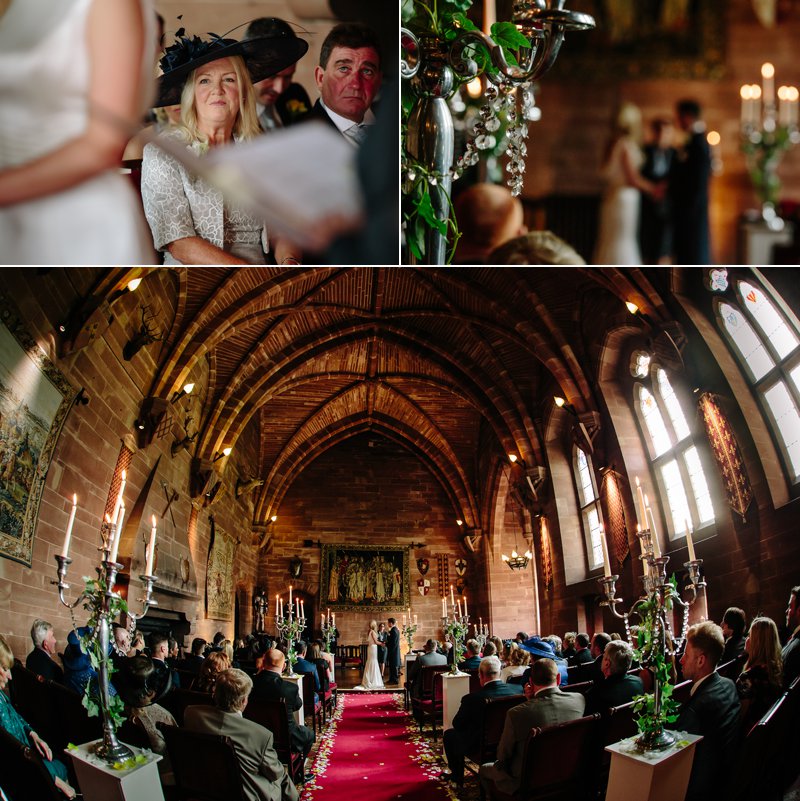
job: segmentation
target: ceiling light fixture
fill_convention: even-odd
[[[512,464],[516,462],[518,458],[516,454],[511,453],[507,455],[509,460]]]
[[[174,403],[186,395],[190,395],[193,390],[195,385],[193,382],[190,382],[185,384],[181,390],[176,391],[173,397],[171,402]]]
[[[635,315],[639,310],[639,306],[631,301],[626,301],[625,304],[626,307],[630,313]]]
[[[232,447],[225,447],[222,451],[215,454],[212,461],[215,462],[224,457],[229,456],[232,451]]]
[[[127,288],[130,292],[134,292],[139,286],[141,284],[142,278],[135,278],[128,281]]]

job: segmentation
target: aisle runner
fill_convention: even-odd
[[[408,726],[409,718],[402,708],[402,696],[398,695],[399,703],[392,694],[369,694],[343,693],[344,711],[337,711],[336,720],[329,726],[313,764],[312,776],[301,791],[301,801],[393,801],[401,798],[410,801],[445,801],[453,798],[443,783],[437,780],[442,764],[420,738],[412,736],[415,730]]]

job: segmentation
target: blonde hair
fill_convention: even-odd
[[[759,665],[764,667],[768,674],[770,683],[778,686],[782,686],[782,654],[776,623],[768,617],[757,617],[752,622],[748,634],[747,661],[743,669],[746,670]]]
[[[6,669],[11,669],[14,663],[14,657],[12,652],[3,635],[0,635],[0,665]]]
[[[217,678],[213,693],[214,704],[220,709],[229,712],[237,712],[243,709],[252,689],[252,680],[244,671],[230,668],[221,672]]]
[[[373,620],[369,622],[369,628],[373,631],[377,631],[378,626],[377,621]]]
[[[255,102],[255,94],[250,76],[242,56],[228,56],[236,76],[239,93],[239,110],[233,125],[233,135],[239,141],[253,138],[261,133]],[[193,70],[186,79],[181,95],[181,122],[176,126],[189,142],[199,142],[208,145],[208,137],[199,130],[195,102],[195,78],[197,70]]]
[[[234,656],[234,650],[232,642],[228,639],[223,639],[219,644],[220,649],[226,654],[232,665]]]
[[[629,102],[624,102],[620,107],[617,113],[614,126],[616,136],[629,136],[639,143],[642,138],[642,116],[641,111],[638,106]]]
[[[524,666],[530,664],[530,653],[518,647],[514,647],[511,652],[509,662],[510,666]]]

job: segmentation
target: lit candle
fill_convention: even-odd
[[[418,618],[417,614],[414,614],[414,624],[416,627]]]
[[[456,602],[457,613],[459,618],[462,616],[461,609],[461,605],[460,600]]]
[[[750,121],[755,126],[760,126],[761,102],[762,92],[761,87],[756,84],[752,84],[750,88],[750,98]]]
[[[153,575],[154,557],[157,533],[157,525],[156,516],[152,515],[152,522],[151,533],[146,558],[145,575],[149,576]]]
[[[443,595],[442,599],[442,616],[443,618],[447,617],[446,599]]]
[[[764,105],[768,107],[774,104],[774,75],[775,73],[774,66],[768,62],[763,64],[761,68],[762,82],[762,92]]]
[[[281,597],[280,599],[280,617],[282,621],[284,617],[284,612],[283,601]]]
[[[297,597],[295,599],[296,615],[299,619],[301,616],[301,612],[300,599],[301,598]]]
[[[305,621],[304,600],[305,599],[301,599],[300,606],[300,616],[303,621]]]
[[[789,125],[790,115],[790,104],[789,99],[790,91],[790,87],[786,86],[782,86],[777,90],[777,95],[779,103],[778,108],[778,124],[785,127]]]
[[[637,475],[635,480],[640,508],[640,523],[645,530],[648,526],[648,522],[646,512],[646,506],[643,491]]]
[[[463,599],[463,604],[464,614],[466,617],[468,613],[467,610],[467,599],[465,593],[462,597]]]
[[[290,585],[289,588],[289,597],[288,604],[290,613],[291,615],[292,597],[292,585]]]
[[[482,632],[483,628],[482,617],[479,617],[479,628]]]
[[[406,625],[406,616],[404,613],[402,616],[402,626],[405,627]]]
[[[604,568],[604,576],[609,578],[612,574],[607,542],[606,535],[602,526],[600,527],[600,537]]]
[[[651,532],[651,539],[653,547],[653,555],[656,559],[661,558],[661,553],[653,513],[646,496],[645,495],[646,515],[646,521],[649,517],[649,525]]]
[[[121,482],[112,517],[112,525],[116,525],[118,523],[118,519],[123,501],[123,496],[126,483],[126,471],[123,470],[121,474]]]
[[[125,514],[125,507],[123,503],[118,510],[118,521],[116,526],[114,529],[114,537],[111,552],[109,558],[111,562],[116,562],[118,553],[119,545],[121,537],[122,525]]]
[[[73,493],[73,502],[67,527],[62,552],[62,557],[67,558],[69,550],[71,535],[75,518],[77,506],[77,495]]]
[[[689,522],[685,520],[685,527],[689,561],[696,561],[696,555]]]
[[[279,594],[276,594],[275,616],[277,620],[279,613]]]
[[[326,607],[326,611],[327,619],[328,623],[330,623],[330,608],[328,607]]]
[[[326,619],[325,613],[321,613],[321,625],[323,628],[325,627]]]
[[[451,604],[455,609],[455,602],[454,598],[453,585],[450,585]]]
[[[750,121],[750,103],[752,95],[750,85],[746,84],[741,86],[740,90],[741,104],[741,125],[746,126]]]
[[[336,626],[335,617],[336,617],[334,612],[331,617],[333,629],[334,628],[335,630]]]

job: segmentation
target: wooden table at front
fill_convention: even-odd
[[[696,743],[703,737],[678,731],[679,743],[663,751],[643,753],[633,750],[632,741],[636,738],[630,738],[606,747],[612,755],[606,801],[683,801],[688,785]]]

